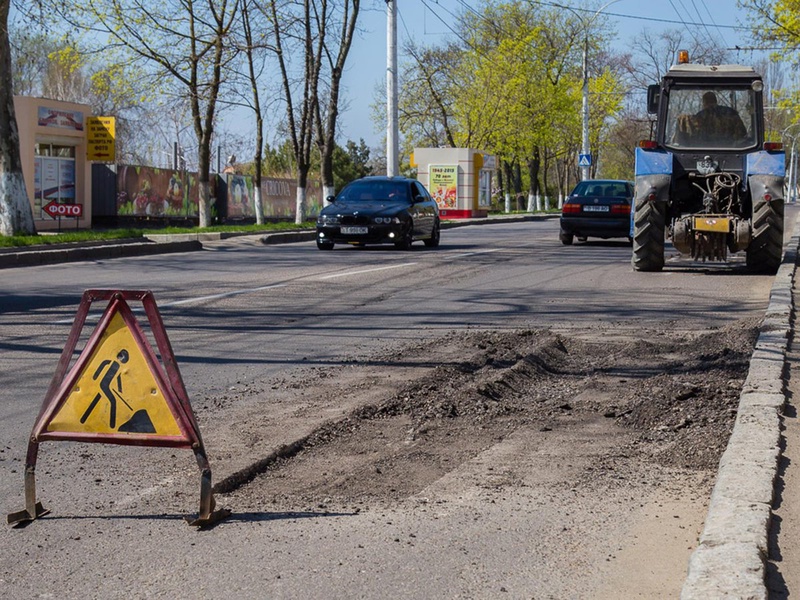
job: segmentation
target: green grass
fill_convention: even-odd
[[[16,247],[59,244],[121,239],[140,238],[150,234],[170,234],[216,232],[253,232],[253,233],[313,228],[313,223],[299,225],[287,222],[261,224],[259,225],[252,224],[244,225],[217,225],[205,228],[191,227],[171,227],[155,229],[137,229],[89,230],[55,233],[45,233],[28,236],[0,236],[0,247]]]
[[[143,236],[143,230],[135,229],[118,229],[120,230],[100,231],[83,231],[65,232],[54,234],[47,233],[36,235],[4,236],[0,236],[0,247],[15,247],[58,244],[99,240],[110,240],[126,238],[139,238]]]

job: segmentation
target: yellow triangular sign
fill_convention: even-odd
[[[70,373],[66,377],[54,405],[54,410],[41,431],[45,438],[50,434],[76,434],[76,438],[87,436],[125,436],[188,439],[180,424],[179,407],[155,362],[153,353],[126,304],[122,303],[106,314]],[[127,319],[119,311],[122,306],[126,312]]]

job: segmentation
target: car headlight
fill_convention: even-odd
[[[398,223],[400,218],[396,217],[380,217],[380,216],[373,219],[375,223],[380,224],[385,224]]]
[[[317,220],[318,225],[334,225],[339,224],[340,218],[336,215],[320,215]]]

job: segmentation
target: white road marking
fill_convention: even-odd
[[[274,284],[253,288],[247,288],[219,294],[198,297],[157,304],[159,308],[184,305],[193,303],[219,299],[249,293],[278,288],[286,287],[286,284]],[[67,319],[61,319],[54,322],[56,324],[70,324],[74,322],[74,317]],[[86,322],[94,322],[98,320],[101,315],[87,315]],[[132,307],[133,312],[143,312],[142,307]]]
[[[349,271],[320,277],[322,280],[335,278],[366,273],[384,270],[406,267],[411,266],[418,264],[419,263],[413,262],[411,263],[404,263],[400,264],[361,270],[355,271]]]
[[[482,254],[491,253],[503,250],[505,249],[497,248],[495,249],[489,249],[459,254],[448,255],[448,258],[460,258],[472,256]]]
[[[191,298],[158,304],[159,308],[179,306],[231,297],[244,294],[285,287],[287,284],[274,284],[253,288],[246,288],[224,293]],[[324,280],[386,270],[401,268],[417,265],[417,261],[392,265],[339,273],[322,276],[308,276],[300,279],[315,279]],[[447,259],[460,258],[495,252],[503,249],[489,249],[459,254],[447,255]],[[56,324],[72,324],[75,317],[66,319],[61,319],[54,322]],[[100,317],[88,315],[86,319],[87,323],[96,321]],[[135,312],[142,312],[140,307],[132,307]]]
[[[253,288],[247,288],[219,294],[197,297],[160,304],[159,307],[165,307],[176,306],[211,300],[213,300],[230,297],[243,294],[284,287],[287,285],[283,284],[273,284],[275,285],[270,285]]]

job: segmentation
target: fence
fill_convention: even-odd
[[[104,224],[117,226],[145,221],[156,226],[180,222],[197,224],[198,218],[199,194],[197,173],[177,170],[131,165],[114,165],[94,164],[92,168],[92,218],[96,225]],[[211,176],[212,214],[216,222],[255,222],[255,208],[254,179],[250,176],[235,174],[217,174]],[[263,213],[266,220],[295,220],[297,181],[283,178],[261,178],[261,196]],[[308,185],[306,192],[306,218],[315,218],[321,207],[320,186],[315,182]]]

